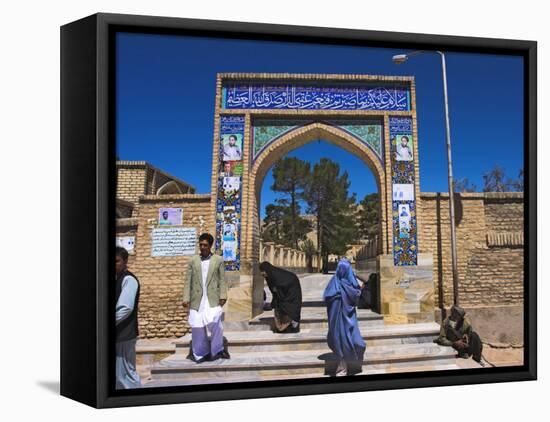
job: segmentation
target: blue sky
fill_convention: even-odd
[[[335,46],[178,36],[122,33],[117,36],[117,154],[123,160],[144,160],[194,185],[199,193],[210,192],[216,72],[231,72],[353,73],[414,76],[416,80],[419,154],[421,191],[447,191],[447,170],[441,69],[439,56],[435,54],[420,55],[399,66],[392,63],[391,56],[405,51],[392,49]],[[508,176],[515,178],[523,163],[523,65],[521,57],[457,53],[447,53],[447,66],[454,172],[456,178],[467,177],[481,189],[483,173],[498,165],[504,168]],[[288,154],[316,162],[322,157],[330,157],[349,172],[352,190],[360,197],[377,190],[370,171],[360,160],[343,150],[325,142],[313,142]],[[272,202],[275,196],[269,189],[272,180],[270,171],[265,180],[262,193],[262,205]]]

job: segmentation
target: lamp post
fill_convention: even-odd
[[[440,55],[441,59],[444,97],[445,114],[446,134],[447,157],[448,163],[448,179],[449,201],[450,226],[451,234],[452,264],[453,286],[453,304],[459,305],[458,284],[457,253],[456,244],[455,216],[454,199],[454,182],[452,169],[451,142],[448,99],[445,54],[440,51],[435,51]],[[392,60],[396,64],[402,64],[411,57],[424,53],[429,53],[430,51],[419,50],[411,53],[405,54],[394,55]]]

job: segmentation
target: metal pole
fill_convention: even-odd
[[[442,52],[438,51],[441,57],[443,81],[445,112],[446,132],[447,155],[448,161],[448,177],[449,199],[450,226],[451,230],[452,267],[453,283],[453,301],[455,305],[459,305],[458,286],[459,282],[458,278],[457,259],[456,241],[455,220],[454,195],[454,183],[452,170],[451,141],[449,116],[448,99],[447,84],[446,69],[445,56]]]

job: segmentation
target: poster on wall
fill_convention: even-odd
[[[197,232],[195,228],[177,227],[164,227],[153,229],[151,235],[152,244],[151,247],[151,257],[168,257],[194,255],[195,253],[195,247],[197,240]]]
[[[393,184],[393,201],[414,201],[414,184]]]
[[[238,161],[223,161],[220,173],[220,176],[223,177],[242,176],[243,171],[243,167],[242,162]]]
[[[223,161],[238,161],[242,160],[242,134],[224,134],[221,139],[223,147],[222,148],[223,153],[222,158]]]
[[[224,262],[232,262],[236,260],[237,242],[235,241],[223,241],[222,244],[222,248],[223,258]]]
[[[222,190],[223,198],[227,200],[232,200],[239,196],[240,190],[240,177],[223,177],[222,182]]]
[[[133,252],[135,245],[135,236],[117,236],[116,239],[116,245],[117,247],[121,247],[125,249],[129,252]]]
[[[397,134],[393,140],[393,142],[395,145],[395,161],[412,161],[414,156],[413,155],[413,148],[412,135],[406,134]]]
[[[164,226],[171,226],[182,225],[183,215],[183,208],[159,208],[159,225]]]
[[[410,209],[409,204],[400,204],[399,207],[399,214],[398,218],[399,224],[399,237],[402,239],[406,239],[410,238],[411,218]]]

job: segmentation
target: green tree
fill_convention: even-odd
[[[262,232],[262,237],[263,241],[268,242],[282,243],[283,223],[285,217],[288,213],[288,207],[280,204],[270,204],[266,206],[266,215],[264,219],[264,224]]]
[[[320,254],[323,261],[323,268],[327,267],[329,254],[344,255],[350,244],[356,241],[358,232],[355,217],[356,200],[355,194],[349,195],[348,191],[350,184],[347,171],[340,175],[340,169],[338,164],[326,158],[322,158],[314,167],[311,175],[310,182],[305,190],[305,199],[308,205],[308,212],[316,216],[317,228],[317,242]]]
[[[313,272],[313,256],[316,255],[317,251],[316,247],[311,239],[305,239],[300,245],[300,250],[305,253],[306,259],[306,265],[308,272]]]
[[[305,240],[308,234],[311,230],[311,225],[307,220],[298,216],[293,220],[291,214],[291,209],[286,199],[278,199],[275,204],[268,204],[266,207],[266,214],[262,231],[262,240],[274,242],[297,249],[295,240]]]
[[[289,245],[297,249],[299,240],[303,239],[303,230],[310,225],[305,220],[300,217],[300,210],[299,201],[303,199],[304,191],[308,183],[310,172],[310,165],[309,163],[294,157],[287,157],[278,161],[273,169],[273,176],[274,182],[271,188],[273,191],[284,194],[288,200],[289,212],[289,220],[287,236],[291,240]]]
[[[379,193],[373,193],[371,194],[367,194],[360,202],[360,206],[357,214],[359,233],[362,238],[370,239],[378,235],[379,229],[379,216],[380,208]]]

